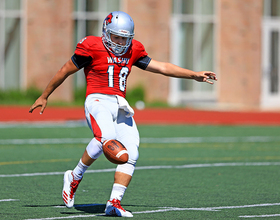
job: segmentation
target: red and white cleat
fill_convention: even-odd
[[[81,180],[74,180],[74,179],[73,175],[72,170],[69,170],[65,172],[64,177],[64,183],[62,192],[62,196],[64,203],[65,204],[67,208],[72,208],[74,205],[74,201],[75,193]]]
[[[133,217],[132,213],[123,209],[121,205],[119,200],[115,199],[111,200],[108,200],[107,204],[106,205],[105,214],[111,216],[128,217]]]

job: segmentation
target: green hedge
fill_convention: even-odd
[[[41,95],[42,91],[36,88],[30,88],[24,91],[16,90],[10,90],[6,91],[0,90],[0,105],[32,105],[39,96]],[[163,102],[159,102],[147,103],[145,97],[145,91],[143,87],[144,86],[139,85],[132,89],[128,90],[127,91],[126,98],[130,105],[134,107],[137,101],[142,101],[145,103],[146,107],[168,107],[168,105],[167,104]],[[60,106],[83,106],[84,104],[85,96],[86,92],[86,88],[80,88],[75,90],[74,97],[74,101],[70,103],[64,102],[53,102],[49,103],[49,105]]]

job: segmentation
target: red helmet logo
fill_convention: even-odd
[[[111,12],[105,19],[106,25],[107,25],[112,22],[112,21],[113,16]]]

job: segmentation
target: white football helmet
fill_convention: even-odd
[[[109,14],[105,19],[103,23],[102,39],[103,43],[106,48],[117,56],[120,56],[126,53],[130,46],[133,38],[134,36],[134,23],[132,19],[127,13],[120,11],[114,11]],[[127,38],[126,43],[125,45],[120,45],[113,42],[112,42],[111,38],[111,34]]]

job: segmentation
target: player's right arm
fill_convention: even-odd
[[[217,80],[216,74],[214,72],[210,71],[202,71],[196,72],[188,69],[182,68],[176,65],[166,62],[162,62],[156,61],[152,59],[149,63],[146,69],[148,71],[162,74],[166,76],[180,78],[193,79],[199,82],[205,82],[210,84],[214,83],[208,79],[214,80]]]
[[[52,78],[40,97],[39,97],[31,107],[29,111],[31,114],[33,111],[33,110],[39,107],[41,107],[40,114],[42,114],[47,104],[47,100],[50,95],[58,86],[62,84],[65,79],[72,74],[79,70],[76,66],[71,59],[69,60],[68,60]]]

